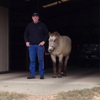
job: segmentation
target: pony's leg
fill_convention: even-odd
[[[59,63],[58,72],[58,76],[59,78],[62,77],[61,73],[63,62],[63,55],[60,55],[59,58]]]
[[[66,56],[65,58],[64,67],[64,72],[63,76],[67,76],[67,65],[69,57],[70,56]]]
[[[51,54],[51,58],[53,63],[53,74],[52,78],[56,78],[56,57],[52,55]]]
[[[64,73],[64,61],[65,59],[63,57],[62,67],[61,72],[62,77]]]

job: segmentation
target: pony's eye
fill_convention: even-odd
[[[56,39],[53,41],[56,42]]]

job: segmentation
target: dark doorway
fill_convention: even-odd
[[[28,49],[26,48],[23,35],[24,35],[24,31],[28,23],[31,22],[31,16],[33,12],[39,12],[40,16],[40,20],[44,22],[47,26],[49,31],[52,32],[57,31],[62,35],[68,35],[72,40],[72,52],[69,61],[68,65],[77,65],[78,50],[78,45],[79,47],[80,43],[83,43],[82,37],[86,35],[90,35],[93,34],[98,35],[99,33],[99,0],[70,0],[67,2],[57,3],[57,5],[50,7],[44,8],[43,5],[46,5],[50,3],[56,2],[60,2],[63,0],[19,0],[10,0],[10,10],[9,8],[10,16],[10,38],[9,36],[10,44],[10,70],[28,70],[29,60],[28,53]],[[45,56],[45,62],[46,68],[51,68],[52,64],[50,56]],[[46,46],[46,51],[47,49],[47,44]]]

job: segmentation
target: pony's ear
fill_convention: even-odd
[[[49,37],[51,34],[51,32],[49,32]]]
[[[53,33],[57,36],[59,36],[59,33],[56,31]]]

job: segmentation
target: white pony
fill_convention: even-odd
[[[53,64],[53,76],[51,77],[56,78],[57,74],[56,67],[56,57],[60,58],[59,59],[58,75],[59,78],[62,77],[61,71],[62,71],[64,76],[65,76],[68,74],[66,73],[67,69],[67,64],[71,50],[71,39],[67,36],[61,36],[58,32],[55,32],[51,34],[50,32],[49,37],[49,41],[48,52],[50,53]],[[64,61],[64,66],[63,63],[63,58],[65,58]]]

